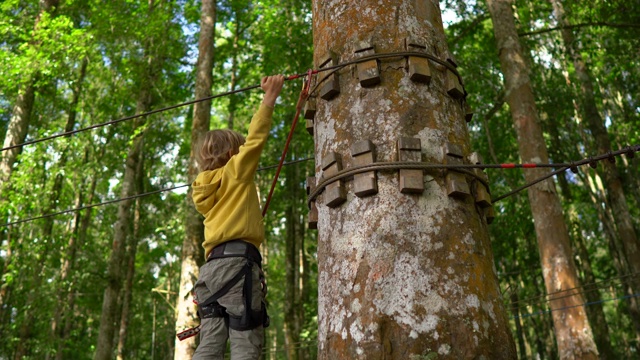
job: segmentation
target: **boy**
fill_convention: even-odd
[[[228,338],[231,342],[231,359],[258,359],[262,351],[264,327],[268,325],[268,318],[264,308],[261,275],[261,256],[258,249],[264,238],[264,226],[254,178],[260,155],[269,134],[273,109],[283,86],[284,78],[281,74],[262,78],[261,87],[265,92],[261,106],[251,121],[246,141],[239,133],[229,130],[214,130],[206,133],[198,151],[198,163],[201,171],[192,185],[192,196],[197,211],[204,215],[205,237],[203,244],[207,263],[201,267],[195,290],[201,322],[200,329],[200,343],[192,359],[223,359]]]

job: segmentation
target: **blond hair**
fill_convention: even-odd
[[[244,137],[239,133],[232,130],[224,129],[207,131],[200,143],[199,149],[196,157],[200,171],[213,170],[224,166],[229,161],[230,157],[239,152],[239,147],[245,143]]]

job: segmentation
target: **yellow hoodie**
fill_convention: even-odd
[[[224,242],[235,239],[240,239],[250,242],[258,248],[264,239],[264,228],[260,205],[254,180],[260,156],[266,142],[271,127],[273,108],[263,104],[252,118],[245,143],[239,149],[239,153],[231,157],[224,167],[199,173],[192,185],[192,197],[197,211],[204,215],[205,237],[203,244],[206,258],[214,247]]]

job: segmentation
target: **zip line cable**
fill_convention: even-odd
[[[338,172],[332,177],[326,179],[318,185],[314,191],[308,196],[308,204],[317,197],[323,188],[330,183],[356,174],[373,170],[406,168],[409,169],[433,169],[440,168],[457,169],[462,172],[475,177],[473,173],[466,170],[476,168],[501,168],[506,169],[517,168],[556,167],[560,166],[561,168],[529,183],[505,195],[492,199],[492,203],[501,200],[537,183],[566,170],[570,168],[574,171],[577,171],[577,166],[589,163],[592,168],[599,161],[608,158],[610,162],[614,155],[626,154],[630,156],[635,152],[640,151],[640,145],[635,145],[624,149],[598,156],[571,163],[529,164],[515,164],[511,163],[501,164],[466,164],[456,165],[428,164],[412,162],[399,162],[377,163],[349,168]],[[123,198],[66,210],[1,224],[0,228],[41,219],[85,209],[114,203],[177,189],[189,186],[188,184],[177,186]],[[310,157],[285,163],[286,165],[313,160],[315,159]],[[279,164],[257,169],[260,171],[282,166]],[[476,177],[480,181],[490,188],[482,179]]]
[[[56,212],[10,222],[0,225],[0,228],[38,220],[55,216],[69,213],[100,206],[107,205],[128,200],[144,197],[151,195],[183,188],[190,186],[190,184],[185,184],[138,194],[126,197],[88,205]],[[290,165],[311,160],[314,158],[305,158],[284,163],[284,165]],[[278,167],[278,165],[272,165],[256,169],[258,171],[262,171]]]
[[[552,312],[565,310],[578,307],[585,306],[589,306],[607,302],[614,301],[629,299],[637,297],[640,297],[640,293],[631,294],[615,298],[606,299],[590,302],[586,302],[581,304],[568,306],[556,309],[551,309],[537,312],[529,314],[519,315],[515,315],[511,317],[512,319],[519,318],[525,318],[539,315]]]
[[[0,152],[58,138],[118,123],[167,111],[201,102],[235,94],[259,88],[259,84],[251,86],[217,94],[210,96],[181,103],[174,105],[142,113],[133,115],[86,127],[49,136],[24,142],[23,143],[11,145],[0,149]],[[337,70],[355,64],[371,60],[395,57],[413,56],[427,58],[444,66],[450,70],[462,81],[461,77],[453,65],[434,56],[429,54],[418,52],[394,52],[396,53],[376,54],[367,56],[343,63],[314,70],[304,73],[285,76],[285,81],[306,77],[326,71]]]
[[[588,285],[577,287],[573,290],[579,289],[578,291],[564,295],[552,298],[546,299],[542,297],[538,298],[537,301],[533,301],[528,304],[523,304],[519,301],[510,302],[506,300],[505,305],[511,307],[515,306],[518,309],[525,309],[530,306],[532,306],[550,303],[554,301],[565,299],[573,296],[582,295],[595,292],[600,290],[605,289],[612,287],[618,287],[626,284],[622,283],[612,283],[615,281],[620,281],[613,278],[610,280],[604,280],[611,283],[598,285],[600,286],[586,288]]]
[[[560,168],[502,196],[492,199],[494,203],[546,179],[569,169],[577,173],[577,166],[588,163],[594,168],[597,161],[607,158],[611,161],[615,161],[614,156],[624,153],[631,156],[640,149],[640,144],[632,147],[602,155],[598,157],[585,159],[581,161],[563,164],[539,164],[535,163],[515,164],[477,164],[451,165],[399,162],[377,163],[345,169],[322,181],[308,197],[308,204],[330,183],[356,174],[373,170],[394,169],[450,169],[472,176],[489,188],[489,183],[464,168],[532,168],[549,167]],[[394,52],[383,54],[373,54],[339,64],[314,70],[310,69],[305,73],[286,76],[284,80],[291,80],[306,77],[303,90],[298,101],[296,115],[277,169],[263,212],[263,217],[269,205],[294,129],[302,107],[302,102],[317,89],[319,85],[333,73],[350,65],[372,60],[399,57],[413,56],[426,58],[446,67],[455,74],[462,84],[462,79],[454,65],[448,61],[442,60],[432,55],[420,52]],[[95,125],[21,143],[2,148],[0,152],[57,138],[113,124],[170,110],[192,104],[259,88],[260,84],[233,90],[155,110],[118,119]],[[174,187],[86,206],[0,225],[3,227],[93,207],[136,198],[161,192],[175,190],[189,185],[182,185]],[[326,71],[332,72],[316,83],[313,89],[309,91],[312,75]]]
[[[541,177],[510,192],[505,195],[494,198],[491,202],[496,202],[514,194],[549,178],[555,175],[570,169],[574,172],[578,171],[577,167],[588,163],[593,168],[597,167],[597,162],[606,159],[610,161],[615,161],[615,156],[625,154],[632,157],[634,153],[640,151],[640,145],[635,145],[613,152],[609,152],[605,154],[594,157],[590,157],[576,162],[566,163],[532,163],[516,164],[512,163],[496,164],[459,164],[451,165],[414,162],[381,162],[347,168],[337,172],[336,174],[321,181],[312,192],[308,195],[308,205],[325,189],[323,188],[332,183],[361,173],[378,170],[415,169],[449,169],[465,173],[474,177],[489,188],[485,181],[471,172],[464,170],[469,169],[478,168],[482,169],[489,168],[500,168],[504,169],[519,168],[529,169],[536,168],[560,168]]]
[[[594,285],[598,285],[597,289],[605,288],[608,286],[603,286],[602,283],[608,283],[614,281],[623,281],[624,279],[638,277],[640,273],[631,273],[627,274],[594,282],[571,288],[564,290],[562,290],[548,294],[536,296],[518,300],[514,302],[510,302],[510,304],[526,303],[531,302],[540,298],[549,297],[559,294],[577,289],[588,287]],[[561,297],[550,299],[545,299],[542,301],[548,301],[560,299]],[[572,296],[573,294],[569,295]]]

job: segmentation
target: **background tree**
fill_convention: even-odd
[[[193,296],[192,292],[199,273],[199,266],[202,262],[204,255],[201,244],[204,240],[204,228],[201,217],[195,209],[191,197],[187,195],[185,214],[185,237],[182,245],[180,285],[176,306],[177,311],[176,326],[177,332],[197,326],[197,310],[193,301]],[[214,58],[214,43],[216,12],[216,1],[202,0],[200,15],[200,30],[198,38],[198,60],[196,66],[195,91],[195,99],[201,99],[211,96]],[[193,181],[197,175],[196,150],[199,140],[209,129],[211,116],[211,100],[194,103],[191,133],[191,144],[188,163],[187,178],[189,182]],[[182,341],[176,339],[174,359],[189,359],[193,356],[196,346],[196,338],[192,338]]]
[[[552,180],[547,180],[528,189],[529,199],[534,219],[542,266],[547,292],[552,297],[551,309],[569,308],[561,312],[555,311],[553,315],[555,332],[560,358],[567,359],[577,358],[592,359],[597,358],[597,351],[586,313],[580,305],[584,303],[584,298],[578,290],[580,283],[572,256],[568,231],[562,215],[562,209]],[[512,8],[512,2],[508,0],[487,0],[492,19],[503,73],[505,77],[505,91],[518,138],[520,156],[525,163],[536,162],[547,163],[549,159],[539,123],[536,104],[528,74],[527,58],[523,56],[516,30]],[[548,170],[533,170],[525,173],[525,178],[529,183],[546,174]],[[557,295],[558,291],[570,291],[576,289],[567,294]]]

